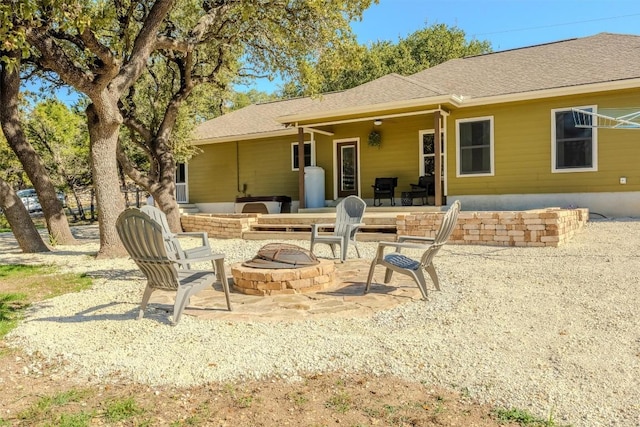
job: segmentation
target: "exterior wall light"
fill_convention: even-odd
[[[374,125],[378,126],[382,124],[382,120],[378,119],[374,120]]]

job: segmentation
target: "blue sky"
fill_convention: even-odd
[[[436,0],[380,0],[379,4],[373,5],[364,13],[362,21],[353,23],[352,27],[362,45],[379,40],[397,41],[418,30],[434,24],[444,24],[462,29],[469,39],[490,40],[494,51],[498,51],[607,32],[640,35],[640,0]],[[277,83],[265,81],[256,84],[253,88],[270,92],[277,89]]]
[[[378,5],[373,5],[364,13],[362,21],[351,23],[360,43],[365,44],[380,40],[397,41],[418,30],[434,24],[442,23],[460,28],[466,33],[468,39],[490,40],[494,51],[509,49],[608,32],[640,35],[640,0],[380,0]],[[268,92],[278,90],[278,83],[264,79],[249,87]],[[65,93],[58,93],[64,99]]]

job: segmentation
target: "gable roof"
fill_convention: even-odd
[[[258,137],[266,133],[281,132],[287,129],[276,120],[277,117],[294,113],[302,110],[307,106],[314,102],[312,98],[306,97],[250,105],[207,121],[197,126],[194,131],[193,137],[196,141],[230,137],[250,138],[252,136]],[[292,129],[290,133],[296,133],[296,129]]]
[[[408,105],[434,105],[447,103],[459,106],[481,99],[491,102],[493,97],[523,94],[537,94],[551,90],[640,79],[640,36],[602,33],[593,36],[562,41],[451,60],[406,77],[393,73],[344,91],[325,94],[316,99],[307,97],[252,105],[203,123],[195,129],[195,143],[202,142],[257,138],[284,132],[294,134],[295,128],[287,128],[286,124],[364,112],[373,112],[392,107],[398,108]],[[640,87],[640,81],[633,83]]]

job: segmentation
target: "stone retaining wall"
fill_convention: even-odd
[[[457,225],[448,243],[459,244],[474,244],[508,246],[549,246],[556,247],[568,241],[574,234],[582,229],[589,217],[588,209],[570,209],[549,208],[525,211],[491,211],[487,212],[479,211],[460,212]],[[397,215],[397,235],[403,235],[433,237],[445,213],[414,213]]]
[[[573,209],[548,208],[526,211],[460,211],[458,223],[449,241],[455,244],[473,244],[511,246],[549,246],[556,247],[568,241],[574,234],[582,229],[589,216],[588,209],[583,208]],[[251,224],[256,223],[259,214],[194,214],[180,217],[184,231],[206,231],[211,238],[243,238],[243,233],[251,230]],[[433,237],[444,214],[443,212],[423,212],[419,213],[398,214],[396,218],[397,234],[419,236]],[[288,218],[286,222],[296,222]]]
[[[207,232],[210,238],[242,238],[244,232],[249,231],[251,225],[257,221],[257,214],[196,214],[194,215],[181,215],[181,223],[184,231],[203,231]]]

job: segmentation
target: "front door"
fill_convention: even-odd
[[[337,171],[337,195],[339,199],[351,195],[358,195],[358,190],[359,186],[358,179],[358,159],[357,140],[350,141],[338,142],[336,145]]]

